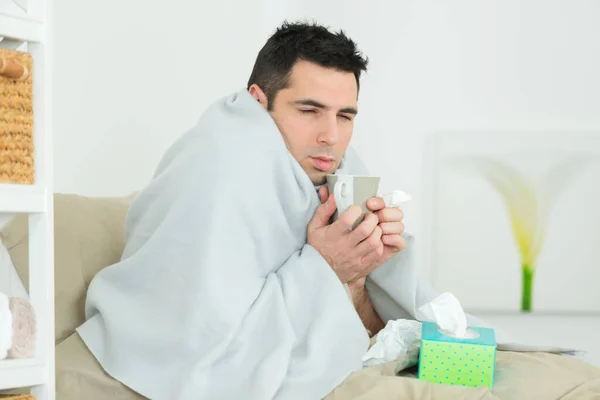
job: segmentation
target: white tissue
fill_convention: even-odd
[[[405,192],[398,190],[386,194],[382,196],[387,208],[388,207],[399,207],[403,204],[410,201],[413,198]]]
[[[467,317],[458,299],[450,293],[445,292],[440,295],[430,302],[422,306],[418,309],[419,319],[437,323],[442,333],[448,336],[459,338],[469,338],[476,337],[477,333],[468,329],[467,322]]]
[[[422,333],[422,323],[414,320],[399,319],[389,321],[384,328],[378,334],[375,342],[362,358],[363,366],[367,367],[391,361],[398,361],[402,363],[400,369],[416,364]],[[475,331],[468,329],[467,318],[458,299],[450,293],[445,292],[419,308],[416,315],[419,320],[437,323],[442,334],[458,338],[473,338],[479,336]],[[404,355],[405,359],[399,360]]]
[[[418,357],[418,352],[416,351],[420,346],[422,323],[414,320],[399,319],[388,321],[385,327],[378,334],[375,342],[362,358],[364,368],[365,367],[371,366],[391,361],[396,361],[399,357],[407,355],[410,357],[415,357],[414,363]]]
[[[8,351],[12,346],[12,338],[13,332],[12,319],[12,315],[11,311],[9,307],[9,298],[4,294],[0,292],[0,360],[7,358]]]

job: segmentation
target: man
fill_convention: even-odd
[[[388,319],[411,315],[420,290],[409,280],[392,274],[408,270],[408,246],[403,236],[402,211],[385,207],[382,198],[370,199],[368,206],[373,211],[354,229],[349,229],[361,214],[359,207],[350,207],[333,223],[328,222],[336,209],[335,200],[323,185],[328,173],[365,174],[363,166],[348,146],[356,117],[360,75],[367,65],[351,39],[317,25],[285,24],[274,33],[259,54],[247,88],[214,103],[195,126],[166,151],[151,182],[133,200],[126,220],[126,244],[121,261],[97,273],[89,287],[86,303],[86,321],[77,331],[105,373],[134,391],[118,386],[107,390],[122,393],[124,398],[189,399],[322,399],[354,371],[360,369],[371,335],[377,333]],[[373,286],[374,297],[366,295],[365,278],[377,270],[387,271],[384,279]],[[372,301],[377,300],[386,315],[380,318]],[[343,284],[347,284],[353,299],[349,299]],[[403,288],[397,281],[413,286]],[[63,379],[58,367],[57,380]]]
[[[248,91],[271,115],[283,137],[288,149],[317,187],[326,183],[326,175],[335,172],[350,142],[358,109],[357,103],[361,72],[366,70],[368,61],[360,55],[354,42],[342,33],[333,34],[322,26],[301,24],[283,24],[267,42],[259,53],[248,83]],[[376,214],[368,214],[356,232],[349,232],[348,228],[362,213],[358,207],[352,207],[345,212],[338,223],[329,225],[328,221],[335,210],[335,200],[327,192],[327,187],[321,186],[319,193],[324,204],[308,227],[308,241],[324,257],[343,283],[348,283],[356,307],[363,322],[372,334],[376,334],[385,325],[374,310],[365,290],[365,281],[367,274],[406,246],[405,240],[401,235],[404,229],[402,222],[403,212],[396,208],[386,208],[382,198],[374,198],[366,204]]]

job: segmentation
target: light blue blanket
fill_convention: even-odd
[[[288,151],[271,117],[244,89],[217,102],[208,109],[197,124],[169,149],[148,186],[134,199],[126,219],[126,246],[121,261],[102,270],[90,284],[86,306],[87,321],[77,330],[106,372],[141,394],[152,399],[221,399],[250,400],[323,398],[350,373],[360,368],[370,340],[341,283],[320,254],[306,242],[306,228],[320,202],[312,182]],[[414,317],[417,308],[438,294],[418,280],[413,260],[413,239],[407,235],[409,247],[373,273],[367,284],[377,311],[385,320]],[[364,166],[350,149],[341,168],[346,173],[365,174]]]

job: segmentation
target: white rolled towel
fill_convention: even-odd
[[[13,333],[12,346],[8,353],[8,358],[24,358],[33,357],[35,351],[36,333],[37,329],[36,324],[36,316],[32,304],[26,299],[15,297],[9,298],[9,305],[13,319]]]

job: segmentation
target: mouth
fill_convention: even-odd
[[[311,157],[311,158],[316,169],[325,172],[331,171],[332,167],[333,169],[335,159],[331,157]]]

